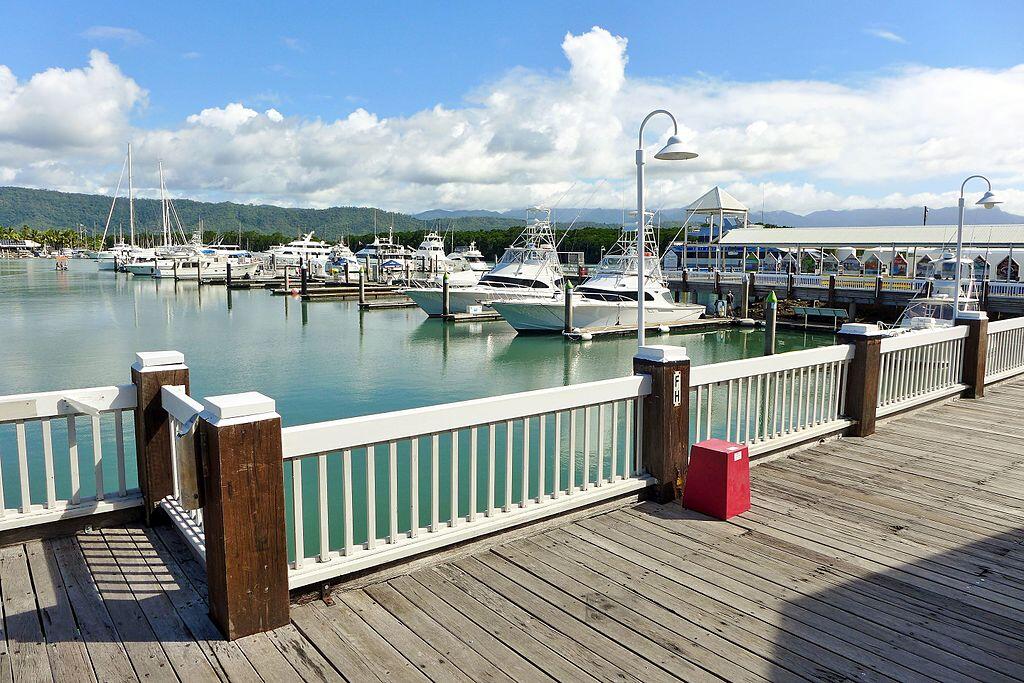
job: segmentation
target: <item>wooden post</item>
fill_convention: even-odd
[[[178,271],[179,264],[176,258],[173,262],[172,269],[175,283],[179,280]]]
[[[765,321],[764,355],[773,355],[775,352],[776,330],[777,324],[777,298],[774,291],[770,291],[766,298],[764,307]]]
[[[882,276],[877,274],[875,278],[874,295],[874,300],[875,304],[879,304],[881,300],[882,288]]]
[[[305,264],[301,264],[299,268],[300,276],[300,291],[303,296],[308,295],[308,273],[307,268]]]
[[[682,276],[682,288],[683,292],[689,293],[688,278],[688,271],[683,269]]]
[[[450,286],[447,272],[442,279],[442,316],[446,317],[450,315]]]
[[[716,269],[714,273],[714,285],[716,293],[718,299],[722,299],[721,278],[721,273]]]
[[[787,299],[791,300],[795,300],[795,277],[793,273],[791,268],[788,274]]]
[[[287,264],[284,266],[284,270],[285,290],[289,293],[291,289],[290,284],[289,266]]]
[[[564,332],[568,333],[572,331],[574,326],[573,303],[572,296],[573,288],[571,282],[566,280],[564,292]]]
[[[980,398],[984,396],[988,334],[988,317],[984,311],[960,311],[955,324],[967,326],[969,330],[968,335],[964,341],[963,352],[963,382],[967,387],[963,394],[964,398]]]
[[[162,499],[173,493],[173,476],[169,418],[162,406],[161,391],[162,386],[184,386],[187,394],[189,390],[189,370],[184,364],[184,355],[176,351],[136,353],[136,360],[131,369],[131,379],[137,390],[137,406],[134,417],[138,480],[144,503],[144,516],[147,525],[151,524],[153,514]]]
[[[358,288],[359,300],[358,299],[359,304],[363,304],[366,302],[365,289],[365,279],[363,271],[359,272]]]
[[[644,469],[658,480],[651,498],[660,503],[670,502],[680,495],[687,468],[689,444],[689,393],[690,361],[683,346],[643,346],[633,358],[634,373],[648,375],[652,380],[651,394],[645,397],[640,405],[642,412],[642,428],[637,437]]]
[[[200,437],[204,454],[204,517],[207,577],[211,618],[229,641],[289,624],[289,602],[285,527],[284,484],[280,419],[273,400],[256,392],[206,398],[200,426]]]
[[[347,286],[350,282],[350,262],[346,259],[344,266],[345,283]]]
[[[232,265],[229,260],[226,264],[226,287],[230,289],[232,282]]]
[[[983,281],[981,301],[982,309],[987,312],[989,309],[989,293],[990,281],[987,276]]]
[[[851,428],[850,436],[862,437],[874,434],[880,376],[880,344],[885,334],[875,325],[859,323],[846,323],[839,331],[837,339],[840,344],[853,344],[855,354],[848,368],[845,401],[846,416],[857,422]]]
[[[829,274],[828,293],[828,304],[830,308],[835,308],[836,302],[836,297],[835,293],[836,287],[836,274]]]
[[[750,289],[750,276],[744,272],[742,276],[741,310],[741,317],[744,319],[748,318],[749,311]]]

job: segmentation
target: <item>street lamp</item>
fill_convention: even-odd
[[[648,121],[657,114],[667,115],[672,121],[673,133],[668,139],[666,144],[654,157],[660,160],[684,160],[696,158],[696,153],[684,150],[684,145],[678,137],[678,126],[675,118],[668,110],[659,109],[651,112],[643,120],[639,128],[638,147],[636,151],[637,181],[637,236],[636,240],[638,277],[637,296],[638,346],[642,348],[645,344],[644,291],[646,277],[645,260],[645,227],[646,223],[644,193],[644,174],[645,154],[643,140],[644,129]]]
[[[987,209],[991,209],[1003,202],[992,191],[992,185],[988,178],[982,175],[971,175],[962,182],[958,205],[958,220],[956,262],[957,276],[957,285],[954,297],[953,321],[957,320],[960,314],[959,307],[961,295],[961,285],[962,271],[961,266],[963,242],[963,235],[965,212],[965,199],[964,195],[966,184],[973,179],[983,179],[987,184],[987,190],[981,198],[975,203]]]

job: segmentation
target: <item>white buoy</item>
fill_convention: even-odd
[[[670,327],[667,325],[662,325],[658,327],[658,330],[662,333],[667,333],[670,331]]]
[[[580,335],[580,339],[584,341],[589,341],[593,339],[593,334],[589,332],[582,332]]]

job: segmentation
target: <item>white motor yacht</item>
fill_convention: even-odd
[[[573,328],[583,328],[637,325],[637,308],[638,265],[635,224],[623,227],[618,240],[604,257],[593,275],[572,292]],[[645,230],[645,244],[650,245],[645,253],[644,312],[646,325],[675,324],[699,318],[704,312],[705,306],[675,303],[660,271],[660,259],[651,249],[657,248],[652,225],[648,224]],[[491,307],[519,332],[562,331],[565,327],[565,292],[556,292],[550,298],[526,300],[518,299],[491,301]]]
[[[557,256],[550,209],[539,207],[528,209],[527,226],[516,240],[505,252],[497,264],[479,279],[478,283],[467,286],[456,286],[450,279],[449,300],[449,313],[464,313],[470,305],[486,304],[493,299],[524,298],[549,298],[562,289],[563,275]],[[406,289],[405,294],[415,301],[422,310],[432,316],[442,315],[443,310],[442,295],[443,291],[441,287]]]
[[[393,229],[390,229],[386,237],[376,236],[373,241],[355,253],[355,257],[362,263],[367,264],[371,267],[375,266],[383,270],[403,270],[408,262],[413,258],[413,252],[409,248],[396,242],[393,237]]]
[[[300,239],[292,241],[284,245],[276,245],[271,247],[267,253],[275,267],[292,266],[298,266],[306,262],[329,257],[334,247],[326,242],[312,239],[315,232],[311,231]]]
[[[485,273],[491,269],[481,251],[477,248],[475,242],[470,242],[470,245],[457,247],[452,253],[448,254],[448,260],[454,262],[467,265],[468,269],[481,274]]]
[[[424,238],[417,249],[412,253],[413,264],[417,270],[425,272],[444,272],[448,270],[449,260],[445,253],[443,237],[432,229]]]
[[[360,270],[360,263],[349,247],[342,241],[333,247],[326,257],[312,259],[310,262],[312,274],[316,277],[325,277],[331,275],[343,274],[347,264],[350,274],[357,274]]]

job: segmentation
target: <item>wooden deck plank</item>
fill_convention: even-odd
[[[50,681],[52,677],[46,643],[36,609],[36,602],[24,546],[15,545],[0,549],[0,576],[3,582],[3,600],[7,639],[14,679],[21,681]]]
[[[60,572],[52,555],[40,540],[24,544],[38,612],[48,650],[51,670],[56,680],[95,680],[96,676],[86,648],[79,634]]]
[[[373,669],[360,652],[334,629],[321,611],[309,605],[292,606],[291,614],[293,623],[308,641],[314,644],[317,648],[345,678],[351,681],[385,681]]]

